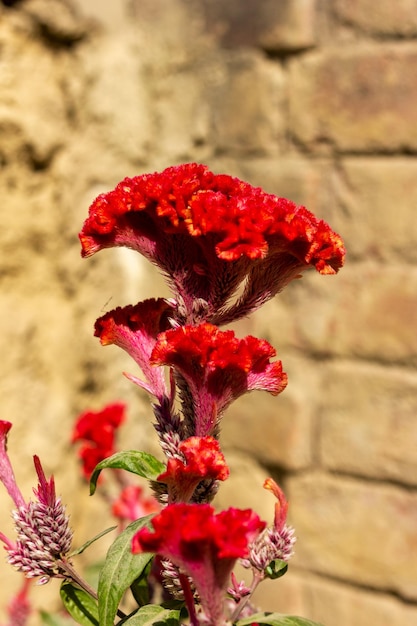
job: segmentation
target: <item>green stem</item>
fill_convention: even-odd
[[[77,572],[69,562],[65,560],[61,559],[57,560],[57,564],[61,570],[65,573],[67,578],[78,585],[82,589],[85,591],[96,600],[98,600],[98,595],[95,589],[88,584]],[[116,614],[122,619],[126,617],[126,614],[122,611],[118,609]]]

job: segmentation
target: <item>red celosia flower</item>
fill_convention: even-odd
[[[232,331],[221,331],[215,326],[206,323],[198,326],[187,326],[169,330],[160,334],[151,356],[152,363],[170,365],[181,374],[187,383],[193,396],[195,429],[193,434],[204,437],[213,433],[218,418],[223,410],[234,400],[247,391],[256,390],[265,390],[275,395],[283,391],[287,383],[287,376],[282,370],[281,361],[270,362],[270,358],[276,355],[276,351],[267,341],[248,336],[243,339],[237,339]]]
[[[156,499],[150,496],[145,496],[142,486],[127,485],[122,491],[117,499],[112,503],[112,512],[114,516],[122,521],[133,521],[160,510],[160,506]]]
[[[267,193],[231,176],[214,174],[202,165],[191,163],[168,168],[162,172],[124,179],[112,192],[100,195],[93,203],[80,235],[83,256],[88,256],[106,247],[125,246],[135,249],[158,265],[169,278],[177,300],[177,318],[183,323],[206,321],[223,324],[248,314],[276,294],[305,268],[314,267],[322,274],[336,273],[343,264],[345,251],[341,239],[325,222],[316,219],[312,213],[288,200]],[[226,305],[244,279],[247,286],[237,303]]]
[[[173,458],[168,459],[167,470],[158,476],[157,480],[168,485],[169,489],[169,502],[188,502],[192,496],[197,485],[203,480],[226,480],[229,475],[229,470],[217,440],[212,437],[197,437],[193,436],[179,443],[179,452],[183,455],[183,459]]]
[[[248,556],[248,545],[266,526],[252,510],[240,510],[231,508],[216,515],[212,506],[205,504],[182,504],[171,504],[152,519],[154,533],[144,527],[133,537],[132,548],[133,552],[155,552],[169,559],[191,578],[200,596],[202,607],[211,624],[216,622],[223,614],[224,592],[236,559]]]
[[[149,361],[152,350],[155,344],[158,333],[170,327],[168,319],[173,312],[172,306],[165,300],[161,299],[149,299],[132,306],[120,307],[107,313],[96,321],[95,328],[95,336],[99,337],[102,345],[115,344],[128,352],[141,368],[147,382],[142,381],[133,376],[127,375],[131,380],[157,397],[160,401],[167,393],[163,370],[159,368],[151,367]]]
[[[115,403],[108,405],[98,412],[91,411],[87,411],[81,414],[77,419],[74,428],[72,438],[72,442],[81,441],[85,442],[78,453],[83,465],[83,473],[87,480],[88,480],[96,465],[103,460],[116,452],[115,447],[115,433],[125,419],[125,412],[126,408],[123,403]]]

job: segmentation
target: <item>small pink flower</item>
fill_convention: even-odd
[[[216,326],[206,323],[198,326],[187,326],[169,330],[160,334],[151,356],[151,361],[158,365],[170,365],[183,376],[191,392],[193,400],[195,429],[191,433],[202,437],[214,434],[218,419],[230,403],[247,391],[256,390],[265,390],[275,395],[283,391],[287,383],[287,376],[282,370],[281,361],[270,362],[270,358],[276,355],[275,349],[266,341],[250,336],[240,339],[236,338],[233,331],[220,331]]]
[[[122,491],[117,499],[112,503],[112,512],[114,516],[123,522],[127,521],[130,522],[141,518],[151,513],[154,513],[160,510],[160,506],[156,499],[152,497],[144,495],[143,488],[140,486],[128,485]]]
[[[189,502],[198,484],[203,480],[226,480],[229,475],[229,470],[217,440],[212,437],[198,437],[194,436],[182,441],[179,445],[179,453],[183,455],[183,459],[175,458],[168,459],[166,471],[159,476],[157,480],[168,485],[169,489],[169,502]]]
[[[82,462],[82,467],[84,476],[88,481],[96,465],[103,460],[116,452],[115,445],[115,434],[125,419],[126,406],[122,403],[114,403],[106,406],[101,410],[96,412],[92,411],[87,411],[79,415],[74,426],[72,437],[72,442],[82,441],[83,445],[80,449],[78,454]]]
[[[22,584],[21,588],[15,596],[13,596],[7,608],[8,618],[8,622],[5,626],[26,626],[31,610],[31,605],[29,599],[29,594],[28,594],[31,583],[30,579],[24,578]]]
[[[180,504],[169,505],[152,519],[153,532],[144,527],[133,537],[132,548],[134,553],[145,552],[155,552],[169,559],[183,572],[192,579],[200,598],[203,609],[211,624],[222,623],[224,606],[224,592],[234,565],[237,559],[248,555],[248,546],[266,526],[251,509],[243,510],[231,508],[216,515],[213,507],[207,504]]]
[[[264,488],[270,490],[276,497],[278,501],[275,505],[274,525],[265,529],[250,546],[250,553],[249,558],[242,561],[242,564],[247,568],[251,566],[263,573],[269,563],[276,559],[288,562],[293,555],[293,547],[296,540],[293,528],[289,527],[286,523],[288,508],[288,503],[282,490],[272,478],[267,478],[264,483]]]

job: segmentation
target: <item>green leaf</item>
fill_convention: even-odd
[[[77,555],[78,555],[85,551],[89,546],[102,537],[117,528],[117,526],[113,526],[113,527],[108,528],[100,533],[90,540],[86,542],[79,548],[74,551],[69,555],[67,555],[71,557]]]
[[[149,626],[154,624],[169,626],[179,626],[180,612],[179,610],[167,609],[158,605],[146,605],[138,610],[136,613],[123,622],[123,626]]]
[[[283,576],[288,570],[288,564],[284,561],[279,559],[275,559],[268,564],[264,571],[266,577],[274,580],[278,578]]]
[[[147,479],[154,480],[166,469],[165,465],[152,455],[145,452],[141,452],[136,450],[131,450],[117,453],[105,459],[98,464],[96,466],[90,480],[90,495],[94,495],[98,478],[102,470],[106,468],[123,469]]]
[[[130,524],[116,539],[108,551],[105,563],[100,573],[98,588],[98,594],[99,620],[100,626],[113,626],[114,621],[120,601],[124,593],[141,574],[149,562],[153,558],[153,554],[146,553],[142,554],[132,554],[131,545],[132,538],[138,530],[150,522],[153,515],[149,515]]]
[[[51,614],[43,610],[39,610],[40,618],[40,622],[42,626],[71,626],[74,624],[73,620],[69,617],[63,617]]]
[[[148,577],[152,566],[152,562],[150,560],[149,562],[141,574],[132,584],[130,588],[133,595],[139,607],[149,604],[150,599],[149,596],[149,592]]]
[[[68,612],[79,625],[86,626],[99,626],[98,609],[97,603],[87,592],[68,582],[63,582],[60,589],[60,593],[63,604]]]
[[[249,626],[255,623],[262,624],[266,624],[270,626],[323,626],[323,625],[305,618],[280,614],[270,612],[272,613],[259,613],[252,615],[248,618],[242,619],[236,622],[236,626]]]

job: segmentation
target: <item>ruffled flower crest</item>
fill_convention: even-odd
[[[188,418],[193,422],[187,426],[190,433],[203,437],[215,434],[217,423],[224,410],[236,399],[246,392],[253,390],[265,390],[275,395],[283,391],[287,383],[287,376],[282,370],[281,361],[270,362],[270,358],[276,355],[276,351],[267,341],[248,336],[243,339],[238,339],[231,330],[221,331],[216,326],[206,323],[198,326],[186,326],[161,333],[151,355],[151,362],[158,365],[169,365],[183,377],[191,393],[194,411],[194,415]]]
[[[248,546],[266,526],[251,509],[243,510],[231,508],[215,515],[214,508],[207,504],[180,504],[171,504],[152,519],[153,532],[144,527],[133,537],[132,548],[134,553],[147,552],[155,552],[171,560],[184,574],[192,579],[200,598],[202,609],[210,624],[224,624],[224,593],[231,573],[237,559],[248,555]]]
[[[89,256],[106,247],[125,246],[136,250],[160,267],[169,280],[177,305],[176,317],[182,323],[197,323],[206,321],[221,325],[246,315],[260,306],[309,266],[324,274],[336,273],[343,264],[345,252],[341,238],[324,222],[305,209],[288,200],[273,195],[231,176],[212,174],[205,165],[190,163],[168,168],[162,172],[125,179],[112,191],[100,195],[93,203],[80,235],[83,256]],[[244,280],[246,285],[242,295],[233,305],[228,303]]]
[[[218,480],[223,481],[229,477],[229,471],[218,441],[212,437],[191,437],[179,443],[179,452],[183,458],[172,458],[168,459],[166,471],[158,476],[157,480],[168,485],[168,503],[181,502],[189,502],[198,484],[204,480],[214,481]]]

